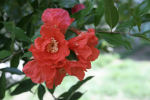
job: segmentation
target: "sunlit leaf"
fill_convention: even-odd
[[[130,43],[127,38],[123,35],[118,33],[109,33],[105,32],[107,33],[103,32],[99,32],[101,33],[97,33],[97,35],[99,39],[103,39],[107,41],[109,43],[116,47],[123,46],[128,49],[131,49],[132,47]]]
[[[110,27],[111,29],[115,27],[118,22],[119,18],[118,10],[117,9],[114,5],[114,4],[113,0],[102,0],[104,1],[105,15],[105,19],[107,23]]]
[[[99,23],[103,15],[104,11],[104,6],[102,5],[104,5],[102,1],[98,0],[98,5],[96,6],[98,6],[95,10],[95,20],[94,23],[96,27]]]

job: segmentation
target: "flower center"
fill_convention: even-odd
[[[47,45],[46,50],[48,52],[52,53],[56,53],[58,50],[58,44],[57,40],[54,40],[56,39],[52,37],[50,43]]]

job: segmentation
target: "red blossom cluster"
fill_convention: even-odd
[[[65,76],[67,74],[75,76],[80,80],[83,80],[85,73],[86,69],[92,68],[91,67],[91,61],[93,61],[97,58],[99,54],[99,50],[94,47],[97,45],[98,41],[97,36],[96,38],[94,29],[88,29],[88,31],[83,31],[85,32],[78,31],[77,34],[79,35],[69,40],[65,40],[65,35],[66,31],[73,21],[75,19],[71,18],[70,19],[69,13],[65,10],[58,8],[53,9],[51,8],[47,8],[42,15],[42,21],[45,23],[42,26],[40,31],[41,37],[36,38],[34,42],[31,46],[29,50],[32,54],[34,59],[30,61],[24,66],[23,71],[26,75],[26,76],[30,77],[33,82],[35,83],[39,83],[46,82],[47,87],[51,89],[52,89],[54,85],[56,86],[60,84]],[[76,54],[77,60],[70,60],[66,57],[70,55],[70,51],[72,51]]]

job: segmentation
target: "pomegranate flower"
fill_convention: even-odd
[[[78,33],[79,35],[78,36],[73,38],[69,40],[69,46],[75,53],[78,57],[79,59],[83,59],[89,61],[93,61],[97,58],[99,54],[99,50],[96,48],[95,47],[98,43],[98,39],[95,35],[95,33],[94,29],[88,29],[88,31],[86,32],[80,32],[80,34]]]
[[[41,28],[40,35],[41,33],[42,37],[39,37],[35,39],[34,45],[31,45],[31,48],[28,50],[33,53],[34,59],[35,59],[42,62],[54,62],[52,63],[56,62],[56,63],[63,60],[67,56],[68,56],[70,52],[68,47],[68,43],[65,39],[64,35],[62,34],[58,28],[52,27],[48,27],[44,25]]]
[[[78,77],[79,80],[83,80],[85,73],[86,69],[92,68],[91,67],[91,62],[89,61],[93,61],[98,57],[99,53],[99,50],[96,48],[94,47],[98,44],[98,40],[96,36],[95,37],[95,33],[94,29],[90,29],[86,32],[82,32],[75,30],[76,33],[77,31],[78,36],[73,38],[69,40],[69,48],[74,51],[77,57],[77,60],[75,61],[76,60],[70,61],[68,59],[66,65],[70,67],[65,68],[67,73],[70,75],[72,75]]]
[[[30,77],[33,82],[35,83],[39,83],[46,82],[47,87],[51,89],[52,89],[54,85],[56,86],[60,84],[65,76],[66,76],[66,73],[63,67],[63,66],[65,63],[63,64],[59,62],[58,64],[53,64],[49,63],[50,65],[43,63],[37,61],[37,60],[34,60],[30,61],[24,66],[23,71],[26,75],[26,76]]]
[[[42,15],[42,20],[44,23],[45,24],[49,26],[54,26],[59,28],[64,35],[66,31],[71,24],[74,20],[73,18],[70,18],[69,14],[66,10],[59,8],[54,8],[56,9],[51,8],[47,8],[49,9],[46,9]]]
[[[72,14],[73,14],[83,9],[85,9],[85,8],[84,4],[79,4],[75,5],[72,9]]]
[[[64,61],[66,56],[68,56],[70,52],[68,47],[68,43],[65,39],[64,35],[61,33],[59,29],[55,27],[51,27],[43,25],[41,28],[40,34],[42,35],[42,36],[35,39],[34,44],[34,45],[32,44],[30,49],[28,50],[33,53],[34,60],[30,61],[24,66],[23,71],[26,75],[26,76],[30,77],[33,82],[35,83],[39,83],[46,82],[47,87],[51,89],[52,89],[54,84],[56,86],[60,84],[66,74],[65,70],[64,69],[65,61]]]
[[[97,45],[98,41],[97,36],[96,38],[94,29],[90,29],[86,32],[81,32],[75,29],[74,31],[78,34],[78,36],[70,39],[69,41],[65,40],[65,36],[64,35],[66,31],[72,22],[73,20],[69,15],[67,11],[59,8],[52,9],[48,8],[49,9],[46,9],[42,15],[42,20],[44,24],[41,28],[40,32],[41,36],[35,39],[34,44],[32,44],[29,50],[32,54],[34,59],[30,61],[24,66],[23,71],[26,75],[26,76],[30,77],[33,82],[35,83],[39,83],[46,82],[47,88],[52,89],[54,85],[56,86],[60,84],[65,76],[67,74],[75,76],[80,80],[83,80],[85,73],[86,69],[92,68],[91,67],[91,61],[95,60],[98,56],[99,54],[99,50],[94,47]],[[68,57],[70,53],[70,50],[74,51],[77,57],[77,60],[71,60],[67,59],[67,55]],[[77,6],[74,8],[78,8]]]

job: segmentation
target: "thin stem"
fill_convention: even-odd
[[[119,32],[113,32],[101,31],[96,31],[102,33],[115,34],[125,34],[127,33]]]

